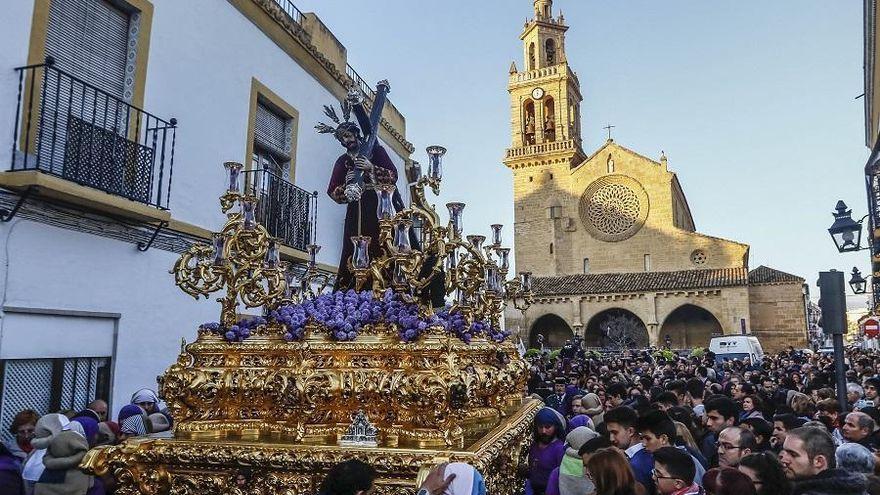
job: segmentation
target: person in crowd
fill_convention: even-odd
[[[791,495],[792,489],[791,481],[786,476],[782,466],[777,456],[771,452],[758,452],[747,455],[742,458],[737,468],[751,480],[758,495]]]
[[[705,379],[703,378],[693,377],[686,382],[686,403],[691,404],[694,414],[703,421],[705,417],[705,407],[703,403],[703,400],[705,392]]]
[[[848,382],[847,385],[847,402],[851,408],[863,397],[864,393],[864,389],[858,383]]]
[[[570,431],[567,435],[565,441],[565,454],[559,466],[550,473],[546,491],[546,495],[578,495],[584,493],[590,493],[594,488],[592,482],[584,477],[583,460],[579,451],[586,442],[599,436],[595,431],[585,426],[579,426]]]
[[[735,468],[727,467],[714,468],[706,472],[703,479],[703,483],[707,492],[712,495],[755,495],[756,491],[755,487],[750,478]]]
[[[605,415],[605,422],[610,442],[616,447],[624,452],[629,460],[633,472],[637,481],[645,487],[649,493],[653,493],[653,483],[651,473],[653,469],[653,459],[650,452],[644,449],[644,444],[640,441],[637,428],[639,420],[638,414],[633,409],[626,406],[622,406],[609,410]]]
[[[581,402],[584,413],[590,417],[597,431],[604,421],[604,408],[598,395],[594,393],[587,393],[582,397]]]
[[[674,447],[661,447],[653,453],[654,467],[652,474],[657,493],[661,495],[703,495],[706,491],[694,480],[696,471],[690,456],[686,453]]]
[[[801,427],[788,431],[780,455],[780,460],[787,478],[794,482],[793,495],[862,495],[866,490],[866,480],[864,475],[836,468],[835,445],[831,434],[819,428]]]
[[[140,406],[146,413],[146,414],[161,413],[168,419],[169,423],[173,425],[173,420],[169,411],[163,402],[161,401],[156,392],[150,389],[145,388],[139,390],[132,395],[131,404]]]
[[[876,425],[873,419],[867,414],[863,412],[853,412],[846,415],[844,422],[841,428],[841,432],[844,442],[849,442],[858,443],[872,450],[877,450],[878,447],[877,438],[875,434]]]
[[[31,441],[34,436],[36,424],[39,418],[38,414],[33,409],[25,409],[15,415],[9,429],[14,436],[12,440],[8,441],[5,446],[7,450],[21,462],[25,460],[28,455],[33,449]]]
[[[119,442],[131,437],[142,436],[150,434],[148,415],[140,406],[134,404],[130,404],[123,407],[120,411],[117,420],[120,430],[118,437]]]
[[[564,378],[560,377],[555,379],[554,389],[554,393],[545,398],[545,405],[552,408],[564,416],[568,417],[570,410],[569,412],[570,397],[567,396],[566,391],[566,382]]]
[[[610,441],[604,436],[598,436],[584,443],[584,444],[578,451],[578,455],[582,458],[582,463],[585,469],[590,457],[597,451],[600,449],[613,447]]]
[[[876,461],[873,453],[866,447],[857,443],[845,443],[837,447],[835,454],[835,458],[837,467],[851,472],[864,473],[866,476],[874,473],[876,466]]]
[[[872,401],[874,406],[880,406],[880,400],[878,400],[878,391],[880,391],[880,378],[876,377],[871,377],[863,380],[864,398],[865,400]]]
[[[751,418],[743,421],[740,425],[741,428],[750,430],[754,436],[756,446],[754,451],[767,451],[773,449],[770,442],[773,432],[773,427],[771,423],[761,418]]]
[[[764,407],[763,402],[757,395],[747,395],[742,400],[742,411],[740,414],[739,421],[741,422],[747,419],[754,418],[764,418],[762,411]]]
[[[725,428],[720,434],[717,445],[718,459],[719,467],[737,467],[742,457],[751,453],[755,450],[757,446],[755,437],[749,429],[733,426]]]
[[[376,470],[369,465],[357,459],[351,459],[335,465],[328,471],[320,485],[318,495],[365,495],[372,490],[374,482],[377,476]]]
[[[711,434],[706,435],[701,446],[701,451],[711,466],[717,466],[717,449],[716,445],[718,436],[724,428],[735,425],[738,414],[738,407],[732,399],[723,396],[709,398],[705,403],[706,417],[706,426]]]
[[[21,460],[16,456],[4,445],[0,443],[0,493],[11,495],[23,495],[24,491],[23,480],[21,474]]]
[[[585,469],[585,477],[593,482],[595,486],[595,495],[644,495],[644,488],[636,480],[629,462],[624,454],[619,449],[613,448],[600,449],[590,456]]]
[[[701,480],[706,468],[693,456],[687,452],[686,448],[682,447],[676,447],[675,441],[677,437],[674,423],[665,412],[658,410],[654,410],[649,412],[640,418],[638,424],[641,437],[641,441],[645,449],[652,454],[661,448],[666,447],[674,447],[678,448],[685,453],[691,458],[694,465],[696,479]]]
[[[841,411],[839,402],[834,398],[827,398],[817,402],[816,407],[817,411],[815,417],[815,419],[823,422],[834,438],[837,445],[841,445],[844,441],[841,430]]]
[[[40,478],[45,468],[43,463],[43,459],[52,440],[58,434],[69,424],[70,420],[65,416],[61,414],[48,414],[43,416],[37,421],[33,438],[31,442],[34,449],[23,464],[22,469],[22,477],[24,485],[24,491],[26,495],[33,495],[36,483]]]
[[[560,466],[566,451],[564,440],[565,430],[565,420],[559,412],[549,407],[543,407],[538,412],[535,418],[533,431],[534,439],[529,452],[529,469],[526,490],[527,495],[545,495],[550,475],[553,470]]]
[[[771,443],[776,451],[780,451],[787,435],[787,432],[793,429],[803,426],[804,421],[793,414],[787,413],[777,414],[773,419],[773,435],[771,439]]]
[[[76,421],[71,421],[58,434],[53,437],[43,458],[44,471],[35,485],[34,495],[86,495],[92,485],[93,478],[80,471],[79,466],[89,447],[82,424]]]

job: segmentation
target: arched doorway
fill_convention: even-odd
[[[585,346],[623,349],[624,348],[643,348],[648,346],[649,338],[646,326],[638,316],[631,312],[620,308],[613,308],[598,313],[589,321],[585,334]]]
[[[691,304],[684,304],[669,314],[661,326],[659,338],[661,345],[665,345],[667,334],[671,347],[681,349],[699,347],[707,347],[712,335],[722,333],[721,324],[713,314],[705,309]]]
[[[539,348],[538,339],[538,335],[543,335],[544,339],[544,348],[560,349],[568,340],[572,339],[574,335],[571,328],[564,319],[554,314],[545,314],[537,319],[532,326],[529,335],[529,348]]]

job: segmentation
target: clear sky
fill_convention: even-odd
[[[855,264],[866,274],[870,272],[867,252],[838,255],[826,230],[833,220],[830,213],[839,198],[853,207],[856,220],[867,212],[862,171],[868,152],[864,144],[863,89],[862,1],[792,0],[717,2],[673,0],[632,0],[628,1],[554,0],[554,14],[561,9],[570,27],[566,41],[567,59],[581,80],[584,149],[589,155],[605,141],[604,125],[613,123],[616,142],[654,159],[664,150],[681,183],[700,232],[751,244],[751,268],[763,264],[805,277],[816,294],[817,271],[833,268],[849,272]],[[454,200],[466,201],[465,230],[488,234],[488,223],[513,224],[511,174],[500,161],[510,142],[510,116],[506,82],[511,60],[523,68],[520,35],[525,18],[532,16],[532,0],[371,0],[293,0],[303,12],[316,12],[347,48],[349,61],[370,83],[386,77],[392,85],[391,99],[407,118],[407,137],[417,148],[413,158],[425,164],[424,146],[437,143],[447,147],[443,193],[436,204]],[[862,306],[865,296],[850,297],[850,305]]]

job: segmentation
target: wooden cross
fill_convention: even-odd
[[[608,140],[611,140],[611,129],[617,127],[609,124],[602,128],[605,129],[606,129],[608,133]]]

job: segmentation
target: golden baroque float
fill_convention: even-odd
[[[416,163],[409,170],[411,206],[396,213],[390,205],[391,189],[378,187],[381,255],[370,261],[366,252],[356,250],[350,263],[359,287],[412,309],[420,324],[410,332],[376,315],[354,333],[335,333],[317,318],[279,318],[279,308],[314,308],[329,282],[316,268],[317,245],[309,246],[310,262],[304,275],[298,278],[279,257],[278,243],[254,217],[257,198],[247,183],[241,193],[242,165],[228,162],[229,188],[219,201],[229,220],[210,245],[197,245],[182,255],[172,270],[177,286],[196,298],[222,291],[220,322],[200,327],[196,341],[182,344],[180,356],[159,379],[160,391],[175,419],[174,438],[138,438],[90,451],[82,466],[89,473],[114,476],[120,494],[314,494],[326,470],[341,461],[355,457],[374,465],[379,475],[376,494],[413,493],[432,465],[446,461],[467,461],[483,472],[490,494],[513,495],[523,491],[517,468],[524,463],[539,402],[523,399],[527,368],[515,345],[494,333],[474,331],[476,322],[500,329],[502,312],[508,301],[524,312],[531,302],[530,273],[507,280],[509,249],[501,247],[501,225],[493,225],[490,246],[483,236],[462,236],[461,203],[449,203],[449,224],[441,225],[436,211],[425,199],[424,189],[440,190],[442,147],[428,147],[430,163],[425,177]],[[466,328],[456,334],[436,316],[424,292],[432,277],[442,277],[444,294],[453,300],[445,313],[460,315],[457,324]],[[343,436],[350,441],[353,418],[369,418],[372,444],[341,445]],[[263,307],[266,319],[239,320],[240,303],[249,308]],[[415,223],[415,246],[409,230]]]

